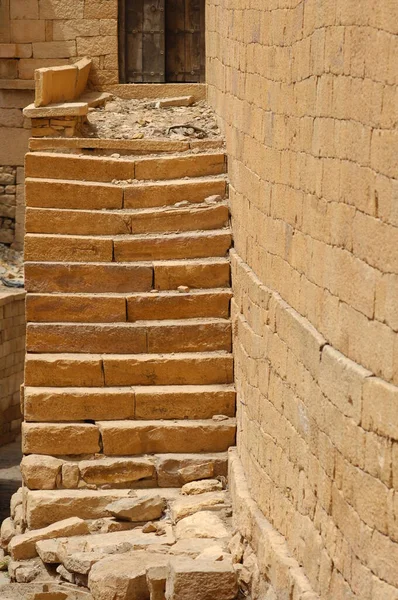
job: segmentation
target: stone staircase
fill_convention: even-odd
[[[81,156],[51,152],[36,152],[26,155],[26,202],[25,277],[27,293],[27,350],[24,398],[23,453],[22,471],[24,479],[23,528],[38,529],[72,516],[90,520],[109,516],[105,508],[112,501],[128,496],[130,488],[160,489],[167,493],[194,479],[227,476],[227,450],[235,441],[235,396],[231,347],[229,250],[231,243],[226,183],[226,161],[223,151],[137,157]]]

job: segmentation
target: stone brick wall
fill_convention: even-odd
[[[0,446],[14,440],[20,432],[21,419],[20,400],[20,387],[23,381],[24,367],[25,333],[25,293],[21,291],[6,291],[0,293]]]
[[[118,83],[117,29],[117,18],[118,4],[116,0],[0,0],[0,166],[22,167],[24,163],[24,156],[27,151],[31,125],[30,119],[24,119],[22,109],[34,100],[34,70],[41,67],[67,64],[77,62],[82,56],[90,56],[93,61],[90,77],[92,85],[99,86]],[[16,247],[21,247],[24,231],[17,226]],[[19,201],[24,201],[20,192]]]
[[[10,245],[15,249],[20,250],[23,246],[25,205],[24,207],[24,167],[0,166],[0,243]]]
[[[398,380],[398,258],[397,177],[398,133],[397,129],[398,21],[397,5],[386,0],[357,2],[353,0],[271,0],[266,3],[229,0],[207,0],[207,69],[210,101],[220,117],[227,140],[234,238],[235,348],[239,427],[238,448],[253,499],[275,529],[284,536],[290,553],[303,568],[315,597],[370,600],[397,598],[398,581],[398,426],[397,422]],[[275,579],[275,569],[266,574]]]

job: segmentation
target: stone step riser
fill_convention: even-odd
[[[143,388],[122,387],[116,388],[56,388],[50,387],[38,388],[26,387],[24,391],[24,417],[27,422],[63,422],[92,420],[96,421],[132,419],[139,420],[182,419],[209,419],[216,415],[235,416],[235,392],[232,386],[168,386],[158,387],[148,386]]]
[[[182,210],[174,209],[167,212],[130,214],[126,212],[71,210],[43,209],[28,208],[26,212],[26,233],[34,233],[72,235],[117,235],[163,233],[174,233],[189,231],[222,229],[228,225],[229,216],[228,207],[221,204],[205,208]]]
[[[202,203],[208,196],[218,195],[224,198],[227,192],[225,179],[219,178],[209,178],[128,185],[116,185],[107,183],[78,181],[25,178],[26,207],[86,210],[121,209],[138,209],[171,206],[179,202]]]
[[[148,320],[157,320],[212,317],[217,318],[228,318],[231,292],[227,290],[205,292],[146,294],[130,296],[100,295],[52,295],[29,294],[26,303],[26,317],[29,322],[89,322],[106,323],[117,322],[121,323]]]
[[[26,234],[25,239],[25,261],[51,262],[55,261],[64,262],[79,262],[83,263],[96,262],[125,262],[218,257],[225,257],[231,245],[232,240],[231,233],[227,230],[216,230],[211,232],[162,235],[149,237],[141,236],[131,236],[120,238],[115,238],[95,236],[74,236],[39,234]]]
[[[30,455],[22,460],[21,468],[24,484],[29,490],[76,489],[107,489],[109,485],[114,489],[144,489],[152,487],[167,488],[177,488],[188,482],[197,474],[203,478],[227,477],[228,460],[227,453],[216,453],[214,454],[160,454],[149,457],[121,457],[111,458],[107,457],[97,458],[93,456],[82,460],[63,459],[40,455]]]
[[[22,449],[25,454],[51,454],[55,456],[72,456],[102,452],[106,456],[130,456],[146,454],[175,453],[226,452],[235,442],[236,425],[234,418],[219,422],[210,420],[184,421],[101,421],[94,424],[82,423],[23,423],[22,432]]]
[[[170,355],[138,355],[134,356],[112,355],[79,355],[67,354],[43,355],[27,354],[25,368],[25,385],[41,387],[49,385],[60,387],[78,387],[172,385],[200,385],[227,384],[233,382],[233,355],[212,353],[202,354],[198,353],[186,355],[182,354]]]
[[[131,160],[125,159],[115,159],[104,157],[92,157],[36,152],[38,153],[28,153],[25,158],[25,173],[27,177],[54,179],[77,180],[97,182],[105,182],[133,180],[166,180],[187,177],[197,177],[219,175],[226,172],[226,161],[224,153],[198,154],[183,157],[177,156],[135,159]]]
[[[27,352],[47,352],[125,354],[188,352],[231,351],[231,325],[229,321],[223,320],[202,320],[197,321],[158,322],[148,322],[144,324],[94,324],[37,324],[27,323]]]
[[[204,260],[188,261],[190,260],[167,261],[139,264],[93,263],[95,264],[25,262],[25,287],[28,293],[113,293],[148,292],[154,288],[160,290],[175,290],[182,285],[197,289],[221,288],[230,286],[230,269],[228,260],[220,258],[208,261]]]

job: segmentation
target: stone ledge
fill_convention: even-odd
[[[0,291],[0,306],[3,306],[10,303],[15,301],[24,300],[26,295],[25,290],[18,289],[14,290],[10,289],[6,289],[8,290]]]
[[[43,107],[36,107],[33,103],[24,108],[23,111],[24,116],[30,118],[45,118],[69,116],[85,116],[88,112],[88,104],[85,102],[66,102],[64,103],[57,103]]]
[[[233,514],[234,522],[241,534],[252,546],[257,558],[261,575],[267,578],[275,590],[277,599],[286,597],[287,590],[290,590],[290,596],[296,600],[319,600],[319,596],[314,591],[298,562],[292,557],[284,537],[276,531],[260,510],[250,494],[243,467],[236,448],[232,447],[228,452],[228,472],[229,488],[232,498]]]

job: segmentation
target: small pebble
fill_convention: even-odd
[[[143,533],[146,533],[157,532],[157,526],[152,522],[147,522],[142,528]]]
[[[177,289],[179,293],[185,293],[189,292],[189,288],[190,289],[188,286],[180,285]]]

